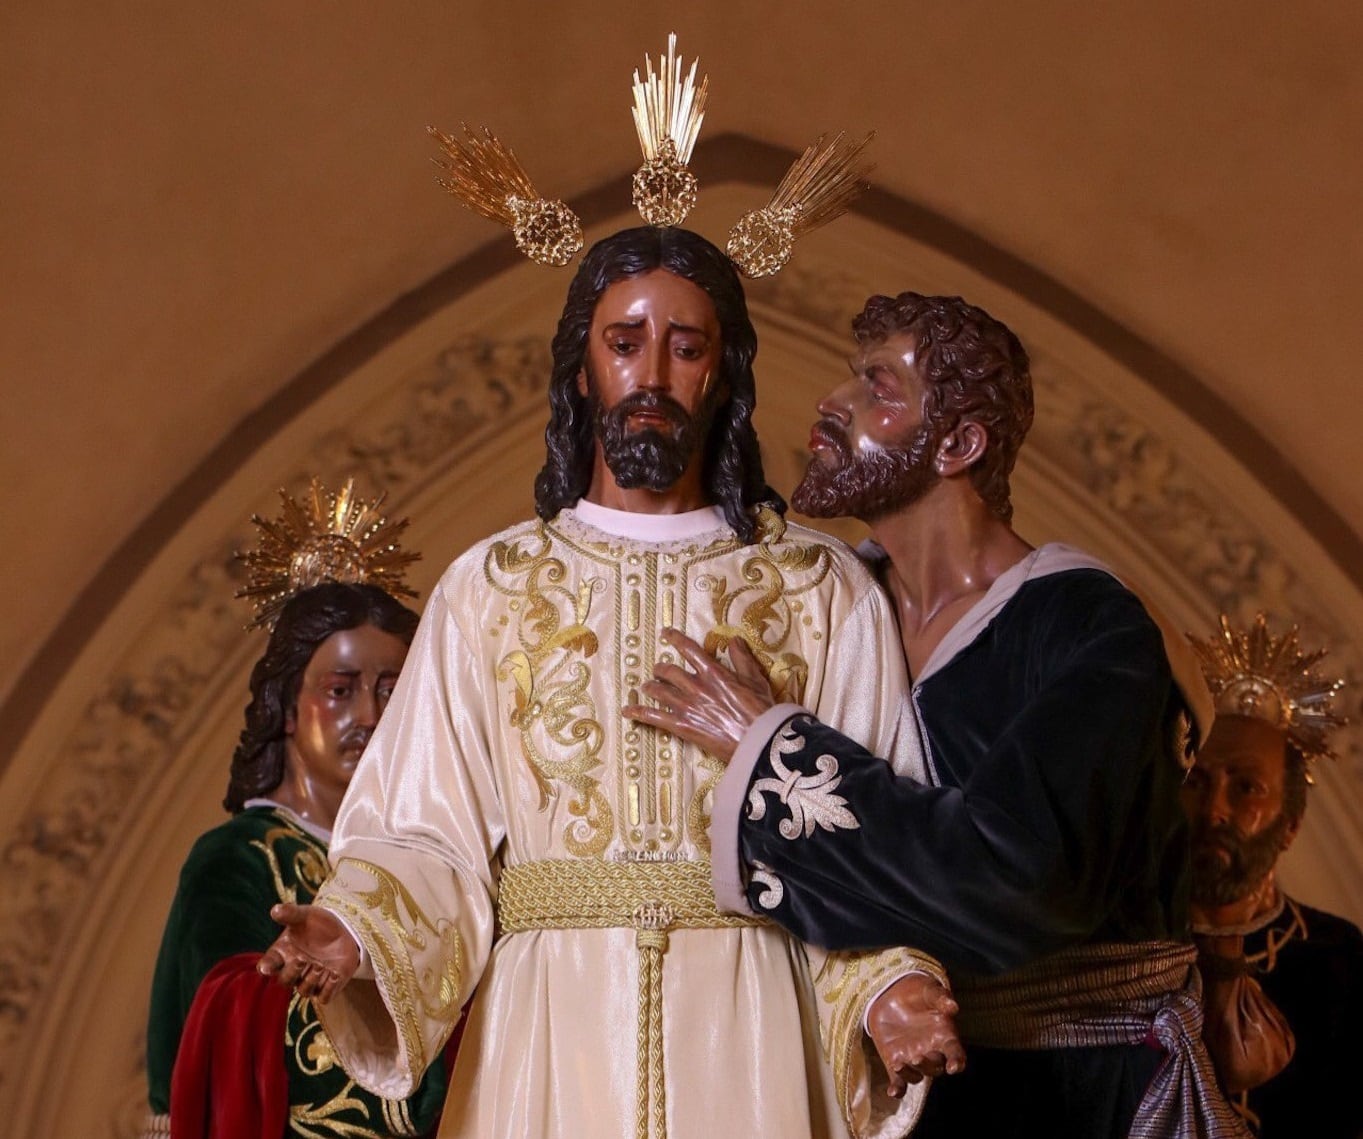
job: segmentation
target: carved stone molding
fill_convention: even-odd
[[[116,671],[83,710],[61,751],[42,760],[50,775],[12,833],[0,837],[0,864],[5,868],[7,887],[0,899],[0,1098],[7,1095],[19,1052],[56,966],[55,948],[71,942],[72,927],[82,921],[84,898],[99,884],[108,851],[117,841],[130,805],[169,768],[184,737],[193,728],[204,690],[244,644],[244,608],[232,595],[245,582],[232,552],[252,544],[250,529],[244,525],[205,554],[170,597],[156,626],[143,632]],[[404,489],[420,477],[458,463],[461,451],[502,417],[542,412],[548,350],[541,342],[461,338],[400,384],[388,402],[389,418],[320,437],[281,482],[295,495],[302,495],[314,471],[333,485],[349,474],[359,474],[362,482],[389,489],[394,514],[400,512]],[[264,500],[243,508],[243,520],[252,509],[270,510]]]
[[[230,597],[241,582],[231,552],[251,541],[244,520],[251,511],[272,509],[268,481],[254,500],[240,503],[240,526],[209,541],[151,617],[128,629],[127,648],[80,710],[63,742],[45,755],[20,754],[17,761],[47,773],[0,845],[8,888],[0,898],[0,1111],[12,1101],[26,1071],[42,1071],[44,1055],[24,1052],[58,979],[83,962],[58,956],[55,947],[75,944],[94,893],[117,884],[103,881],[136,807],[173,770],[212,700],[214,680],[240,667],[252,644],[242,636],[243,608]],[[1246,619],[1259,607],[1300,624],[1310,643],[1327,645],[1353,682],[1363,675],[1360,645],[1335,616],[1330,600],[1293,569],[1293,550],[1279,549],[1252,519],[1224,504],[1192,455],[1180,454],[1157,423],[1143,422],[1099,383],[1067,367],[1044,343],[1033,343],[1039,414],[1029,450],[1066,479],[1050,493],[1068,496],[1067,507],[1110,516],[1130,541],[1155,559],[1212,613],[1219,608]],[[544,422],[549,356],[544,335],[498,337],[466,332],[384,380],[344,423],[316,434],[306,419],[289,427],[292,458],[277,480],[298,494],[312,472],[332,481],[353,473],[367,487],[388,489],[394,514],[433,486],[459,494],[462,464],[492,448],[509,423]],[[846,337],[847,320],[866,297],[866,284],[844,269],[807,258],[753,291],[754,311],[767,313],[791,342],[822,358]],[[1363,791],[1363,693],[1355,682],[1350,701],[1354,724],[1345,741],[1351,785]],[[802,448],[808,423],[801,420],[764,442],[784,456]],[[110,1063],[109,1087],[130,1087],[126,1057],[140,1055],[133,1029],[127,1029],[122,1061]],[[131,1101],[112,1104],[111,1134],[126,1135]],[[827,373],[792,380],[808,387],[811,406]]]

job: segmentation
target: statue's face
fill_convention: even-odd
[[[344,791],[390,697],[406,656],[407,647],[401,639],[370,624],[334,633],[319,645],[304,671],[295,706],[286,717],[286,779],[300,777],[315,786]]]
[[[718,317],[709,294],[691,282],[661,269],[614,282],[601,294],[594,312],[578,390],[593,404],[598,441],[607,467],[619,486],[664,490],[674,485],[688,467],[700,461],[715,406],[723,396],[721,376],[722,348]]]
[[[938,480],[933,465],[936,438],[922,415],[926,388],[917,366],[913,338],[907,334],[895,334],[883,341],[865,345],[850,362],[851,375],[816,405],[821,417],[811,430],[810,444],[811,459],[804,477],[792,496],[792,505],[803,514],[819,517],[853,516],[867,520],[909,504],[922,496]]]
[[[1262,719],[1233,715],[1219,716],[1182,788],[1182,802],[1192,830],[1193,899],[1204,905],[1225,905],[1247,896],[1263,881],[1296,832],[1282,813],[1286,764],[1285,740],[1281,731]]]

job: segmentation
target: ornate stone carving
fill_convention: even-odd
[[[53,947],[64,943],[66,931],[81,920],[82,905],[101,873],[102,861],[139,790],[152,786],[174,757],[181,739],[193,727],[206,684],[223,671],[232,654],[247,651],[242,607],[232,596],[243,580],[232,551],[248,547],[251,538],[243,526],[192,567],[167,602],[162,620],[144,632],[113,676],[87,706],[61,751],[45,765],[50,774],[14,832],[0,837],[0,860],[8,887],[0,896],[0,1075],[2,1091],[26,1027],[52,975]],[[385,402],[389,418],[321,437],[285,481],[291,492],[302,493],[310,471],[331,478],[358,470],[374,485],[389,488],[399,509],[402,488],[419,473],[451,464],[474,436],[504,416],[542,410],[549,371],[547,346],[538,341],[464,338],[444,349],[400,386],[400,397]]]
[[[1363,674],[1363,652],[1336,620],[1326,600],[1316,594],[1283,553],[1273,548],[1246,517],[1216,496],[1198,475],[1194,457],[1180,455],[1152,429],[1102,397],[1092,384],[1068,371],[1042,350],[1031,350],[1039,411],[1029,446],[1066,471],[1094,497],[1096,506],[1114,514],[1206,599],[1209,615],[1222,610],[1241,622],[1251,621],[1257,611],[1269,612],[1280,622],[1298,623],[1308,644],[1330,649],[1332,665],[1349,678],[1344,700],[1352,723],[1340,735],[1339,748],[1354,778],[1363,779],[1363,697],[1358,680]]]
[[[0,1074],[0,1100],[11,1094],[19,1045],[53,979],[52,946],[69,942],[133,801],[161,778],[201,714],[207,684],[252,649],[240,630],[245,618],[231,596],[238,580],[230,552],[248,542],[244,528],[209,549],[168,598],[160,620],[145,628],[46,765],[50,773],[14,831],[0,837],[0,857],[8,887],[0,897]],[[1200,478],[1193,457],[1178,455],[1149,424],[1139,423],[1084,377],[1071,374],[1034,343],[1041,412],[1031,447],[1061,469],[1092,498],[1093,508],[1117,515],[1135,540],[1172,566],[1207,602],[1208,613],[1219,606],[1244,619],[1258,606],[1300,623],[1311,642],[1328,644],[1354,682],[1351,699],[1355,727],[1346,743],[1359,779],[1363,661],[1323,600],[1292,570],[1289,551],[1275,551],[1250,519],[1229,510]],[[350,427],[318,438],[284,481],[301,491],[306,471],[332,478],[351,473],[392,493],[394,511],[400,513],[404,489],[448,471],[468,449],[512,416],[543,416],[550,357],[542,338],[494,339],[465,336],[401,380]],[[846,270],[799,259],[779,277],[752,288],[754,303],[840,339],[865,296],[865,286]],[[114,1134],[126,1134],[126,1105],[115,1105]]]

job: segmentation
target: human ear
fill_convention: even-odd
[[[584,399],[588,398],[589,394],[589,386],[585,364],[578,371],[576,383],[579,394]]]
[[[292,736],[296,733],[297,727],[296,705],[291,705],[285,712],[284,719],[283,734],[286,736]]]
[[[963,419],[939,441],[933,467],[940,477],[950,477],[964,473],[985,454],[989,441],[988,432],[983,425],[973,420]]]

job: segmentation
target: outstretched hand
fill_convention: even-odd
[[[696,745],[727,764],[748,728],[775,703],[766,673],[746,643],[738,637],[728,641],[729,668],[720,663],[693,640],[673,628],[662,632],[661,641],[675,650],[690,668],[668,663],[657,663],[653,679],[642,685],[640,691],[657,705],[627,704],[622,710],[624,717],[662,729],[679,738]]]
[[[868,1012],[867,1027],[889,1077],[888,1094],[896,1099],[903,1096],[909,1083],[918,1083],[924,1078],[958,1073],[965,1068],[965,1052],[956,1030],[954,1018],[959,1007],[946,988],[935,977],[915,972],[899,979],[877,998]]]
[[[264,954],[256,966],[259,972],[295,989],[302,996],[324,1003],[352,978],[360,963],[359,947],[345,926],[329,911],[316,906],[281,903],[271,907],[271,918],[286,928]]]

